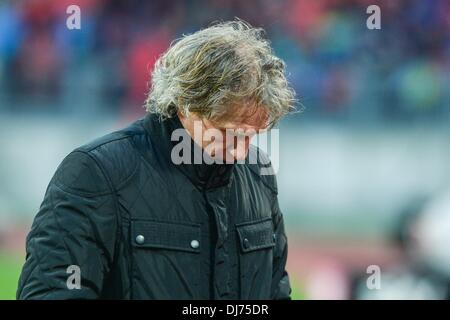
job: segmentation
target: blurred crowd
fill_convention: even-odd
[[[110,112],[129,115],[142,113],[142,107],[153,63],[174,39],[208,25],[214,21],[241,18],[256,26],[264,26],[277,54],[287,61],[289,78],[307,112],[302,113],[304,118],[381,122],[395,120],[447,120],[450,106],[450,2],[445,0],[417,1],[391,1],[283,0],[279,1],[199,0],[180,1],[156,0],[149,1],[123,0],[26,0],[7,1],[0,2],[0,112],[51,112],[81,113]],[[366,26],[366,8],[371,4],[378,4],[381,9],[381,30],[369,30]],[[69,30],[66,26],[66,8],[71,4],[78,4],[81,10],[81,30]]]

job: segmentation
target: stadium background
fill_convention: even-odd
[[[313,0],[249,1],[227,0],[200,1],[48,0],[6,1],[0,3],[0,299],[13,299],[24,255],[24,241],[33,217],[37,212],[49,180],[63,157],[75,147],[97,136],[121,127],[145,113],[142,107],[153,62],[167,47],[172,39],[206,26],[214,21],[241,18],[256,26],[264,27],[276,53],[286,61],[289,78],[303,106],[302,112],[290,116],[280,124],[280,156],[279,171],[280,203],[285,216],[290,243],[288,267],[296,299],[335,299],[389,297],[443,298],[449,277],[448,244],[443,236],[433,238],[433,246],[418,250],[421,236],[428,245],[430,235],[442,235],[441,229],[449,231],[448,206],[438,212],[424,228],[411,228],[411,221],[425,212],[449,188],[450,160],[449,136],[450,88],[450,1],[362,1]],[[385,285],[375,293],[365,288],[366,267],[376,264],[397,283],[393,288]],[[66,7],[75,3],[81,7],[81,30],[67,30],[66,25]],[[381,7],[381,30],[368,30],[366,7],[375,3]],[[412,274],[409,282],[396,281]],[[423,260],[438,262],[424,265]]]

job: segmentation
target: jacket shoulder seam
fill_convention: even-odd
[[[103,177],[107,182],[108,187],[109,191],[97,192],[76,191],[71,188],[63,183],[59,182],[59,180],[55,178],[55,186],[62,190],[63,191],[73,195],[83,196],[88,197],[103,196],[112,194],[114,191],[108,182],[108,177],[107,179],[105,171],[103,168],[99,163],[95,157],[87,152],[82,150],[77,149],[73,151],[68,155],[70,155],[76,153],[80,153],[84,154],[90,158],[100,170],[102,173]]]
[[[141,135],[144,133],[138,132],[134,132],[136,133],[129,134],[119,133],[122,135],[119,137],[113,138],[103,142],[96,144],[93,146],[89,148],[87,148],[87,145],[89,145],[89,143],[84,146],[82,146],[76,149],[78,150],[86,152],[91,152],[106,144],[121,140],[128,139],[136,135]]]
[[[135,145],[132,141],[131,138],[137,135],[141,135],[144,133],[134,133],[132,134],[121,137],[111,140],[107,141],[92,148],[87,150],[77,149],[78,151],[83,152],[91,157],[96,159],[93,159],[102,170],[102,173],[106,176],[109,181],[111,185],[111,192],[118,191],[122,189],[131,179],[135,174],[139,166],[139,161],[137,160],[135,165],[133,169],[130,174],[125,177],[122,181],[115,186],[112,179],[108,176],[108,170],[99,164],[102,162],[96,158],[99,158],[92,153],[100,147],[106,144],[121,140],[128,139],[130,143],[131,147],[137,151]]]

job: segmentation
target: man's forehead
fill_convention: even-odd
[[[218,119],[217,123],[233,126],[234,125],[244,125],[261,128],[268,126],[269,117],[269,113],[267,108],[261,106],[253,107],[242,106],[240,107],[232,107],[229,112],[225,116],[220,119]]]

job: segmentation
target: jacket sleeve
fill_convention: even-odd
[[[21,273],[17,294],[17,299],[95,299],[101,295],[104,280],[109,271],[113,259],[117,227],[116,204],[110,183],[103,170],[91,155],[83,151],[75,150],[66,157],[58,167],[48,186],[42,203],[34,220],[26,241],[26,260]]]
[[[276,197],[273,212],[273,220],[275,232],[275,244],[273,262],[273,270],[271,292],[272,290],[272,299],[277,300],[290,300],[291,288],[288,274],[285,268],[286,266],[288,250],[287,237],[285,232],[283,215],[279,208],[278,200]]]

